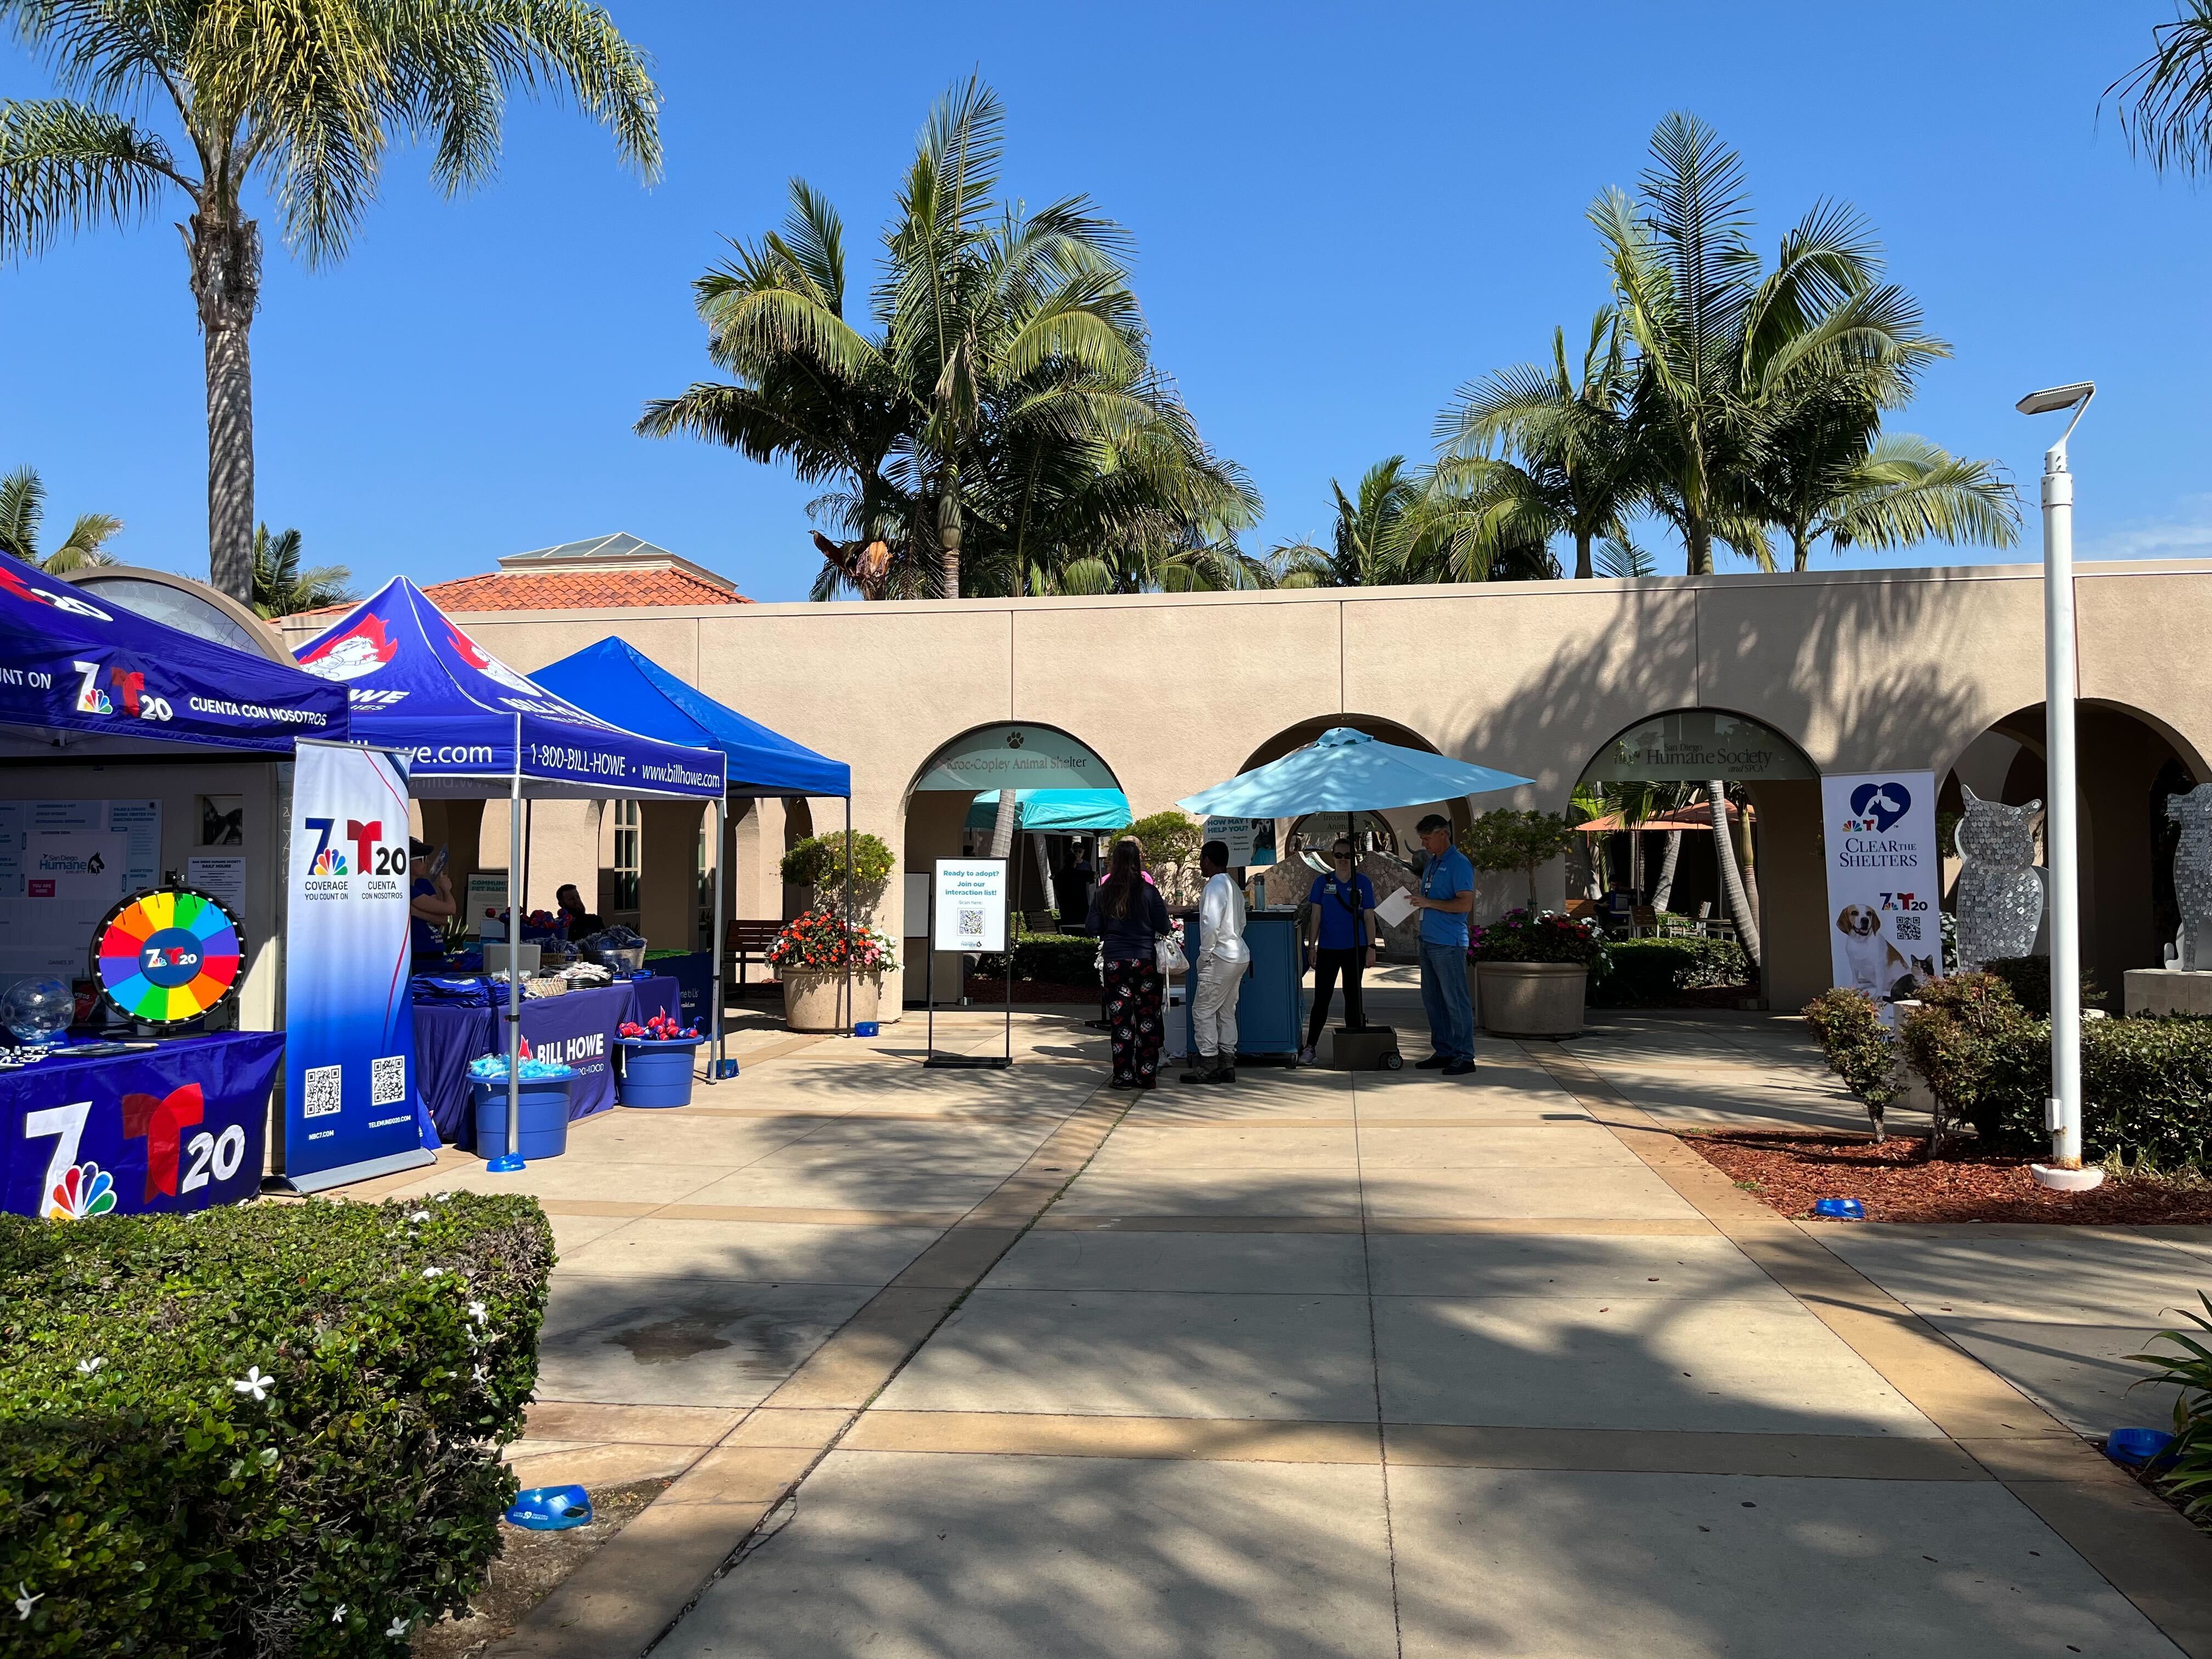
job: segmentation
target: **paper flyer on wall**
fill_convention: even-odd
[[[123,897],[155,885],[160,878],[161,804],[146,799],[55,799],[0,802],[0,988],[25,977],[57,977],[65,981],[87,975],[92,935],[100,921]]]

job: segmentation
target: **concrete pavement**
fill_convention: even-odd
[[[1565,1655],[1845,1652],[2212,1656],[2212,1545],[2086,1446],[2080,1398],[1998,1375],[2022,1310],[2135,1332],[2156,1303],[2191,1296],[2206,1247],[2189,1238],[1923,1242],[1905,1229],[1808,1230],[1761,1207],[1667,1132],[1714,1097],[1790,1122],[1847,1113],[1778,1024],[1635,1024],[1565,1047],[1481,1042],[1477,1076],[1249,1071],[1238,1088],[1105,1091],[1102,1044],[1074,1016],[1020,1016],[1012,1073],[921,1073],[914,1031],[788,1048],[684,1113],[621,1113],[579,1127],[567,1159],[532,1168],[562,1237],[541,1395],[516,1457],[526,1480],[678,1478],[667,1493],[562,1586],[501,1652],[693,1656]],[[441,1168],[416,1190],[498,1179]],[[957,1036],[994,1042],[997,1024],[969,1016]]]

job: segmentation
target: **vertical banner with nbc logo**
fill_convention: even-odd
[[[1936,828],[1936,778],[1929,770],[1823,775],[1821,781],[1833,984],[1857,989],[1888,1012],[1893,1000],[1911,996],[1919,983],[1942,975],[1945,967],[1942,928],[1942,863]]]
[[[302,739],[296,748],[289,837],[285,955],[285,1175],[297,1190],[311,1191],[431,1162],[418,1126],[411,1005],[409,994],[409,832],[407,763],[398,752]]]

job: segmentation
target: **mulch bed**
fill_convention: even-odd
[[[1934,1162],[1925,1160],[1925,1137],[1894,1136],[1878,1145],[1864,1135],[1745,1130],[1686,1134],[1685,1142],[1770,1206],[1790,1217],[1808,1218],[1816,1199],[1858,1198],[1870,1222],[2017,1222],[2092,1225],[2212,1224],[2212,1183],[2194,1176],[2113,1176],[2091,1192],[2067,1194],[2037,1186],[2023,1158],[1976,1152],[1969,1142]]]

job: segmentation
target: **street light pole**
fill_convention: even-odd
[[[2051,1164],[2034,1166],[2035,1179],[2046,1186],[2075,1190],[2097,1184],[2102,1172],[2081,1170],[2081,970],[2076,767],[2076,660],[2072,548],[2073,478],[2067,464],[2067,443],[2094,394],[2094,383],[2082,382],[2031,393],[2015,405],[2023,415],[2073,410],[2064,433],[2045,453],[2041,489],[2044,533],[2045,619],[2046,865],[2049,881],[2051,1091],[2046,1107],[2046,1126],[2052,1134]]]

